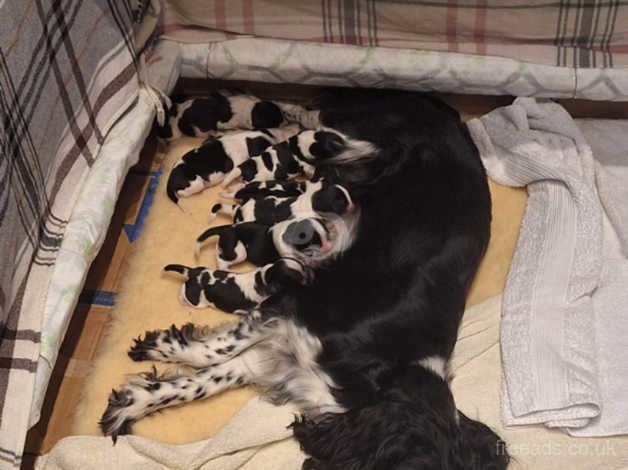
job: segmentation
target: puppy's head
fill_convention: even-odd
[[[303,465],[303,469],[340,469],[347,470],[370,469],[419,469],[492,470],[505,469],[510,461],[503,442],[488,426],[471,419],[456,410],[446,382],[441,379],[420,374],[409,380],[403,379],[377,397],[374,403],[349,410],[343,413],[330,413],[312,418],[298,418],[293,425],[294,433],[302,448],[310,457]]]
[[[299,219],[293,219],[281,222],[272,227],[273,242],[280,256],[294,258],[308,266],[315,266],[317,262],[325,258],[331,251],[333,247],[333,235],[327,222],[321,218],[303,218]]]
[[[307,284],[311,279],[311,271],[298,260],[290,258],[281,258],[263,270],[262,276],[265,284],[271,294],[277,293],[284,288]]]
[[[342,215],[346,213],[351,213],[355,212],[356,207],[348,191],[345,187],[338,184],[330,184],[323,182],[322,188],[312,194],[312,207],[318,214],[325,215]]]

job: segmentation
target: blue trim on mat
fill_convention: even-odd
[[[108,291],[97,291],[85,289],[81,293],[79,297],[79,303],[86,304],[105,306],[110,307],[114,306],[116,293]]]
[[[139,210],[134,224],[124,224],[123,229],[127,236],[128,240],[132,243],[137,240],[143,227],[145,219],[153,202],[155,191],[159,182],[160,178],[163,173],[163,166],[162,164],[156,172],[149,172],[146,174],[150,175],[150,180]]]

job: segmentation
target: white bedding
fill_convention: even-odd
[[[109,132],[89,173],[66,228],[65,236],[61,245],[46,297],[41,340],[41,346],[30,418],[31,426],[38,421],[48,382],[64,337],[90,266],[105,238],[120,190],[129,168],[137,162],[139,153],[150,130],[154,114],[154,105],[145,92],[141,90],[137,103]]]
[[[351,45],[314,43],[257,37],[253,38],[238,38],[219,42],[196,44],[180,44],[182,59],[181,75],[185,77],[230,80],[245,80],[266,83],[294,83],[304,85],[343,86],[393,88],[420,91],[436,91],[469,94],[506,95],[618,101],[628,101],[628,74],[626,70],[606,68],[574,69],[569,67],[557,67],[527,63],[508,58],[459,53],[378,47],[371,48]]]
[[[41,346],[37,369],[34,395],[29,420],[31,426],[37,423],[50,377],[69,323],[75,308],[90,266],[104,241],[120,190],[130,167],[137,162],[139,154],[150,131],[156,111],[160,109],[160,95],[155,89],[170,94],[179,76],[180,56],[178,45],[163,41],[152,50],[148,67],[142,58],[140,79],[145,85],[140,90],[136,105],[115,124],[107,135],[88,175],[66,228],[66,232],[46,295],[42,329]]]

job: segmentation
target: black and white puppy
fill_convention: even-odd
[[[245,223],[218,226],[207,229],[197,238],[195,252],[197,259],[205,241],[213,237],[218,237],[216,248],[216,264],[219,270],[228,270],[230,266],[243,262],[247,260],[256,266],[263,266],[276,260],[279,256],[274,244],[272,235],[269,226],[255,222],[243,222]]]
[[[237,323],[212,332],[202,328],[187,327],[181,341],[166,331],[150,332],[129,351],[134,360],[165,360],[193,365],[196,371],[175,377],[145,375],[128,382],[111,395],[100,425],[104,433],[114,436],[130,431],[132,422],[162,408],[200,399],[243,384],[256,384],[276,403],[292,402],[303,415],[293,423],[293,433],[309,457],[303,468],[327,470],[424,469],[505,469],[510,461],[503,442],[491,429],[459,412],[449,388],[448,362],[453,351],[469,288],[489,241],[491,205],[486,174],[476,147],[455,110],[429,96],[401,91],[341,89],[321,99],[320,123],[354,138],[370,141],[376,150],[367,158],[357,158],[339,168],[340,184],[351,183],[351,193],[360,209],[356,228],[341,255],[324,269],[317,269],[311,283],[282,289]],[[177,345],[154,341],[157,336]]]
[[[308,273],[299,261],[292,259],[281,259],[249,272],[239,273],[231,272],[218,269],[214,270],[203,267],[189,267],[178,264],[171,264],[164,267],[164,271],[179,273],[185,280],[179,294],[179,299],[182,304],[198,308],[204,308],[212,306],[229,313],[242,313],[258,307],[262,302],[278,292],[283,288],[297,284],[304,284],[307,280]]]
[[[233,169],[224,177],[223,186],[228,187],[235,179],[240,178],[245,182],[276,180],[283,180],[297,176],[304,176],[310,178],[315,174],[315,163],[322,162],[340,154],[347,149],[348,144],[339,133],[326,130],[307,130],[291,137],[288,141],[275,144],[260,155],[250,158]]]
[[[258,199],[272,196],[277,197],[297,197],[305,192],[306,188],[306,181],[293,180],[281,181],[270,180],[261,182],[241,183],[237,185],[232,185],[229,192],[222,192],[221,196],[226,198],[238,200],[241,203],[248,201],[250,199]]]
[[[324,216],[341,216],[345,214],[354,212],[356,207],[347,189],[339,184],[335,184],[324,178],[316,182],[304,181],[304,192],[296,197],[283,197],[269,196],[261,198],[254,198],[246,200],[243,204],[233,204],[216,203],[211,207],[211,217],[215,217],[218,213],[232,216],[235,223],[255,221],[262,224],[273,225],[279,222],[297,217]]]
[[[215,236],[219,237],[216,250],[217,268],[223,270],[227,270],[233,265],[246,261],[258,266],[263,266],[276,260],[280,257],[295,258],[307,264],[309,259],[323,256],[331,250],[333,241],[330,235],[335,232],[326,227],[326,220],[315,218],[307,218],[299,220],[284,221],[271,227],[255,222],[246,222],[209,228],[197,238],[196,247],[196,254],[198,258],[203,243],[210,238]]]
[[[216,91],[205,97],[196,98],[174,102],[168,111],[168,120],[165,125],[157,128],[157,136],[169,141],[183,136],[200,137],[209,137],[226,130],[244,129],[257,130],[280,127],[288,121],[299,123],[308,129],[312,125],[310,121],[316,118],[318,113],[313,113],[296,104],[267,101],[250,95],[242,94],[232,94],[226,91]]]
[[[199,147],[188,152],[174,164],[169,176],[166,189],[167,195],[173,202],[179,203],[179,197],[187,197],[199,192],[206,188],[222,182],[226,174],[250,157],[261,153],[267,148],[273,144],[284,140],[298,132],[298,126],[293,124],[279,128],[257,131],[244,131],[227,134],[217,138],[210,137]]]

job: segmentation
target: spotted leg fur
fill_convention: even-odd
[[[343,411],[334,398],[333,390],[337,387],[328,375],[321,369],[316,360],[322,349],[320,340],[288,319],[274,318],[263,320],[254,313],[233,325],[228,325],[212,331],[191,326],[147,333],[143,340],[137,340],[129,353],[134,360],[154,359],[183,363],[199,368],[192,372],[179,372],[158,376],[154,370],[131,379],[118,390],[113,390],[100,423],[103,433],[116,439],[118,435],[131,433],[132,424],[139,419],[161,409],[204,398],[231,388],[251,383],[259,385],[268,399],[275,403],[294,402],[308,417],[322,413]]]
[[[154,360],[179,363],[196,368],[193,372],[178,372],[157,376],[155,370],[132,378],[118,390],[113,390],[100,423],[103,433],[110,435],[115,439],[118,435],[129,433],[133,422],[160,409],[207,397],[232,387],[240,386],[251,382],[251,370],[245,363],[258,354],[252,346],[266,338],[274,324],[260,321],[255,313],[234,324],[229,324],[212,330],[188,324],[179,329],[173,325],[169,329],[146,332],[143,339],[136,339],[128,354],[135,361]]]
[[[100,421],[100,425],[104,434],[111,435],[114,440],[120,435],[130,433],[132,424],[139,419],[166,407],[178,405],[210,396],[230,388],[240,386],[250,381],[249,372],[244,362],[247,352],[232,358],[224,363],[202,368],[189,373],[168,373],[159,377],[154,371],[134,377],[118,390],[113,390],[109,398],[107,407]]]
[[[257,341],[264,333],[264,329],[261,323],[247,317],[234,324],[228,324],[212,330],[207,327],[201,327],[188,323],[179,329],[174,324],[168,329],[145,332],[144,338],[137,338],[127,354],[133,361],[143,361],[150,360],[174,363],[180,363],[199,368],[221,363],[238,354],[249,345],[251,341]]]

